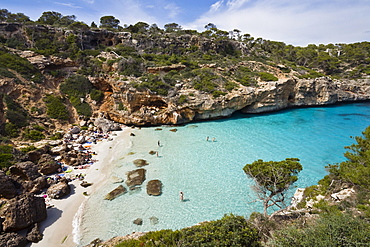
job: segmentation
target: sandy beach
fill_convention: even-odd
[[[54,207],[47,209],[47,219],[40,223],[40,230],[44,235],[43,239],[38,243],[33,243],[29,246],[36,247],[51,247],[66,246],[70,247],[77,246],[73,238],[73,225],[76,215],[80,208],[80,206],[82,210],[84,202],[89,198],[82,193],[92,194],[102,184],[109,175],[110,166],[109,165],[111,159],[114,155],[112,153],[117,142],[129,138],[125,138],[128,134],[130,128],[126,127],[121,131],[117,131],[110,134],[110,139],[104,139],[96,144],[91,146],[91,150],[97,153],[93,158],[97,160],[93,165],[86,169],[78,169],[72,171],[72,175],[81,173],[85,175],[85,181],[93,184],[92,186],[85,188],[80,185],[81,181],[79,180],[74,180],[69,183],[71,188],[71,194],[63,199],[55,199],[48,201]]]

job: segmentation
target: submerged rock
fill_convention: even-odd
[[[127,190],[124,186],[120,185],[119,186],[107,194],[104,198],[106,200],[112,200],[123,194],[127,192]]]
[[[157,217],[153,216],[148,219],[150,219],[150,223],[153,225],[154,225],[158,224],[159,220]]]
[[[127,174],[127,178],[126,183],[129,187],[137,185],[141,185],[146,178],[145,176],[146,172],[146,170],[142,168],[136,170],[130,171]]]
[[[147,187],[147,194],[149,195],[158,196],[162,194],[162,182],[159,180],[152,180],[148,182]]]
[[[137,225],[142,225],[143,224],[143,220],[140,218],[138,218],[134,220],[133,223]]]
[[[133,161],[134,165],[137,167],[142,167],[150,164],[145,160],[143,159],[137,159]]]

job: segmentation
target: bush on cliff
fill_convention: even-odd
[[[43,99],[46,104],[47,110],[47,114],[50,118],[62,120],[68,120],[69,118],[69,113],[67,108],[63,102],[62,98],[51,95],[48,95]]]
[[[12,159],[13,161],[13,156],[12,151],[13,153],[13,147],[9,145],[0,145],[0,168],[2,169],[10,167],[13,164]]]
[[[367,246],[370,242],[370,224],[366,221],[347,214],[337,214],[333,213],[331,214],[322,214],[318,220],[308,223],[308,227],[300,228],[296,225],[277,232],[269,242],[269,246],[325,246]]]
[[[154,232],[150,232],[136,240],[123,241],[116,247],[141,246],[209,246],[260,246],[259,238],[257,230],[242,216],[236,216],[232,215],[225,215],[222,219],[203,223],[192,227],[174,231],[170,230],[163,230]]]

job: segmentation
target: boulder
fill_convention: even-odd
[[[24,190],[28,192],[34,193],[38,193],[42,191],[44,189],[48,187],[48,185],[46,177],[43,177],[41,176],[32,181],[26,181],[22,183]]]
[[[45,175],[49,175],[58,172],[58,170],[61,170],[61,167],[59,163],[49,154],[43,154],[38,162],[39,172]]]
[[[33,224],[40,222],[46,219],[47,215],[46,206],[44,198],[40,197],[35,197],[33,193],[26,192],[8,201],[0,210],[0,216],[4,218],[3,227],[3,231],[18,231],[27,228]]]
[[[94,121],[94,125],[98,128],[101,129],[103,133],[106,133],[110,131],[116,131],[121,130],[121,128],[119,124],[107,119],[103,118],[98,118]]]
[[[39,228],[39,224],[37,223],[36,222],[33,226],[28,229],[28,232],[26,236],[26,239],[31,242],[36,243],[37,243],[43,239],[43,235],[40,231]]]
[[[26,238],[23,236],[19,234],[14,232],[9,232],[11,233],[5,233],[0,235],[0,246],[9,247],[22,247],[26,246],[28,242]]]
[[[137,225],[142,225],[143,224],[143,220],[140,218],[138,218],[134,220],[133,223]]]
[[[104,198],[106,200],[112,200],[123,194],[127,192],[127,190],[124,186],[120,185],[119,186],[107,194]]]
[[[127,178],[126,183],[129,187],[137,185],[141,185],[145,179],[146,170],[142,168],[136,170],[130,171],[127,174]]]
[[[68,150],[68,149],[67,145],[64,144],[59,146],[54,147],[51,149],[51,153],[54,155],[59,155],[63,152],[69,151]]]
[[[142,167],[150,164],[145,160],[143,159],[137,159],[133,161],[134,165],[137,167]]]
[[[336,193],[331,194],[331,196],[334,200],[339,201],[341,201],[347,198],[348,197],[352,196],[355,192],[356,191],[352,188],[348,188],[350,189],[345,189],[340,191]]]
[[[68,166],[76,166],[83,165],[85,164],[86,154],[82,153],[83,152],[78,152],[74,150],[72,150],[68,152],[62,152],[61,155],[62,161]]]
[[[26,162],[17,163],[9,168],[10,174],[19,178],[22,180],[33,180],[42,175],[38,172],[38,166],[34,164],[34,163],[30,161],[26,161]]]
[[[49,152],[50,150],[50,146],[46,145],[44,145],[44,146],[35,150],[28,152],[24,160],[25,161],[29,161],[36,162],[40,159],[42,155]]]
[[[0,198],[5,198],[9,199],[13,198],[17,195],[17,191],[15,186],[13,182],[4,172],[0,170]]]
[[[81,129],[77,126],[75,126],[71,128],[70,131],[71,134],[76,134],[80,133]]]
[[[83,181],[80,185],[85,188],[89,187],[89,186],[93,185],[93,183],[89,183],[85,181]]]
[[[147,187],[147,194],[149,195],[158,196],[162,194],[162,182],[159,180],[152,180],[148,182]]]
[[[49,198],[56,199],[60,199],[70,194],[71,190],[67,180],[66,179],[62,179],[61,181],[56,184],[50,186],[46,192]]]

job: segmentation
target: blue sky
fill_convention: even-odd
[[[129,24],[134,24],[141,21],[151,24],[155,23],[160,27],[167,23],[175,22],[187,29],[195,29],[199,31],[204,31],[204,26],[209,23],[213,23],[220,29],[227,31],[237,29],[254,37],[277,41],[298,46],[305,46],[309,44],[350,43],[365,41],[370,41],[370,0],[1,0],[0,8],[4,8],[13,13],[23,12],[33,20],[37,20],[44,11],[56,11],[64,15],[75,15],[78,20],[90,25],[92,21],[99,25],[101,16],[112,15],[121,21],[120,25]]]

